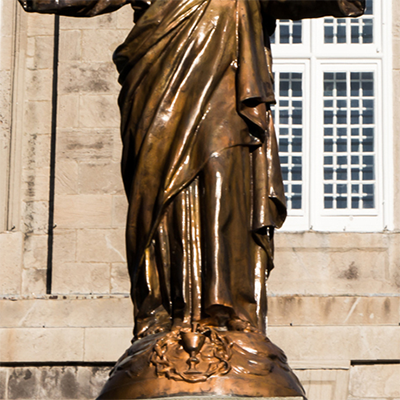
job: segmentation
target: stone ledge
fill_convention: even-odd
[[[56,399],[63,400],[78,399],[82,400],[93,399],[99,394],[107,378],[110,367],[106,366],[79,366],[62,365],[58,366],[26,366],[0,367],[0,399],[9,400],[26,399]],[[399,389],[398,385],[399,365],[372,365],[368,366],[353,367],[351,372],[347,371],[330,369],[295,371],[304,387],[309,399],[316,400],[344,400],[386,399],[399,400]],[[195,396],[189,398],[196,400],[215,399],[227,400],[230,398],[220,396],[208,397],[201,397]],[[302,399],[297,397],[278,398],[257,398],[257,400],[287,400]],[[167,400],[189,400],[185,397],[172,397]],[[249,400],[252,398],[235,398],[231,400]]]
[[[50,296],[46,298],[17,300],[9,299],[0,300],[0,328],[53,328],[62,327],[67,328],[110,327],[133,328],[133,308],[131,300],[128,296]]]
[[[100,392],[108,377],[110,367],[72,367],[67,365],[56,367],[49,366],[35,367],[0,367],[0,399],[11,400],[16,400],[20,399],[29,400],[57,399],[61,400],[80,399],[78,400],[94,399]]]
[[[318,364],[324,360],[340,361],[359,360],[387,360],[400,359],[400,326],[325,326],[303,327],[274,327],[270,326],[268,329],[268,336],[272,342],[284,350],[289,360],[289,365],[292,365],[292,361],[298,361]]]
[[[0,342],[2,345],[0,348],[0,362],[17,362],[21,363],[28,362],[78,362],[82,361],[87,362],[115,362],[124,352],[129,347],[132,336],[132,327],[127,328],[9,328],[11,329],[4,328],[0,329]]]
[[[349,364],[350,360],[387,360],[400,359],[400,326],[369,326],[359,327],[355,326],[341,327],[329,326],[325,327],[269,327],[268,336],[272,342],[284,350],[288,357],[290,365],[299,369],[305,368],[310,369],[324,368],[347,369]],[[0,328],[0,360],[4,362],[65,362],[80,361],[91,362],[95,361],[108,362],[115,362],[129,346],[132,338],[132,326],[126,327],[109,327],[20,328]]]
[[[59,295],[19,296],[6,296],[0,297],[0,328],[57,327],[133,327],[133,306],[128,294],[68,295]],[[323,296],[325,297],[297,295],[293,296],[270,296],[268,300],[269,312],[269,326],[273,328],[277,327],[354,326],[399,326],[398,317],[400,313],[400,296]]]
[[[389,325],[396,326],[399,324],[400,304],[400,295],[386,296],[309,296],[294,295],[290,296],[268,296],[268,321],[270,326],[290,325],[297,326],[333,325],[337,326],[358,325]]]
[[[369,250],[372,248],[386,251],[390,245],[396,243],[390,243],[400,240],[400,231],[366,232],[333,232],[311,231],[302,231],[294,232],[278,230],[275,236],[275,245],[277,249],[286,248],[296,248],[313,249],[333,251],[342,251],[350,249],[364,249]]]
[[[83,400],[96,398],[99,394],[107,379],[110,367],[79,367],[63,366],[55,367],[43,366],[41,367],[0,367],[0,399],[11,400],[16,400],[21,399],[28,400],[51,399],[68,400],[75,399]],[[206,396],[192,396],[188,397],[169,397],[168,400],[251,400],[251,397]],[[303,397],[270,397],[266,398],[258,397],[257,400],[303,400]],[[166,399],[153,399],[151,400],[167,400]]]
[[[125,299],[130,297],[128,293],[123,293],[119,294],[117,293],[115,294],[52,294],[48,295],[42,294],[15,295],[0,295],[0,301],[5,300],[13,301],[24,300],[85,300],[108,299]]]
[[[312,370],[344,370],[348,371],[351,367],[351,360],[339,360],[326,359],[322,360],[314,360],[310,361],[304,360],[299,361],[295,360],[290,362],[290,366],[293,370],[298,371],[307,370],[311,371]],[[297,376],[297,371],[296,374]]]

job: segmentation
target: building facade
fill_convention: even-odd
[[[124,245],[124,234],[127,206],[121,179],[117,73],[110,57],[132,27],[132,10],[128,6],[115,13],[85,20],[24,13],[16,1],[1,1],[0,128],[0,399],[93,399],[105,381],[110,367],[130,344],[133,322]],[[290,215],[283,230],[276,235],[276,264],[268,283],[269,302],[268,337],[285,351],[311,400],[400,399],[398,379],[400,375],[400,194],[399,121],[396,102],[400,95],[400,8],[397,0],[369,0],[367,14],[359,20],[280,21],[274,38],[276,106],[274,110]]]

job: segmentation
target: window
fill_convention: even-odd
[[[374,43],[374,12],[373,7],[374,5],[373,0],[366,0],[366,10],[364,16],[356,19],[350,19],[348,18],[344,19],[324,18],[324,44],[370,44]]]
[[[288,208],[291,210],[292,214],[302,215],[304,207],[304,189],[307,182],[304,181],[304,155],[303,151],[305,146],[304,140],[306,129],[303,113],[306,108],[305,103],[303,87],[304,67],[301,65],[291,65],[291,72],[286,72],[284,67],[283,69],[275,68],[274,78],[275,82],[275,89],[277,96],[277,102],[273,110],[273,115],[279,136],[278,141],[281,166]]]
[[[273,45],[276,104],[273,111],[278,136],[279,148],[289,216],[284,226],[285,230],[364,231],[375,231],[390,227],[391,206],[385,199],[390,199],[391,154],[390,150],[391,136],[391,37],[390,24],[381,22],[390,19],[391,1],[367,0],[367,9],[365,15],[359,18],[325,18],[299,21],[281,20],[272,39]]]
[[[358,210],[375,209],[375,178],[374,125],[375,121],[374,116],[375,107],[374,86],[374,72],[348,72],[324,72],[323,77],[324,95],[323,93],[324,112],[323,130],[324,144],[323,156],[324,210],[346,210],[350,213]]]
[[[280,20],[276,27],[276,30],[274,34],[271,38],[271,42],[275,44],[275,43],[280,44],[302,44],[302,21]]]

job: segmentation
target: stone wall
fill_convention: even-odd
[[[116,100],[118,93],[117,74],[111,60],[112,51],[123,41],[132,25],[132,12],[128,6],[113,14],[82,20],[60,17],[59,42],[53,37],[57,27],[54,16],[23,14],[15,2],[2,3],[0,90],[0,255],[0,399],[93,399],[105,380],[109,367],[130,344],[133,321],[125,259],[124,238],[126,203],[119,171],[121,148]],[[400,399],[400,391],[397,383],[400,372],[400,291],[399,232],[395,231],[374,233],[278,233],[276,237],[276,265],[269,282],[269,337],[287,353],[290,363],[304,384],[310,400]],[[400,4],[394,0],[393,21],[394,105],[400,94],[400,27]],[[400,227],[400,181],[396,175],[394,182],[395,229]],[[395,171],[398,171],[399,125],[395,111],[393,143]],[[58,71],[54,76],[55,48],[59,43]],[[53,191],[51,179],[53,171],[55,180]],[[47,280],[50,267],[52,280]]]

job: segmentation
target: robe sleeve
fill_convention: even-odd
[[[48,13],[76,17],[91,17],[102,14],[111,12],[116,10],[127,4],[131,4],[134,8],[145,7],[152,2],[145,0],[19,0],[25,11],[30,12]]]
[[[291,19],[296,20],[306,18],[315,18],[327,16],[342,17],[357,17],[363,14],[365,7],[365,0],[261,0],[261,5],[265,14],[277,19]]]

